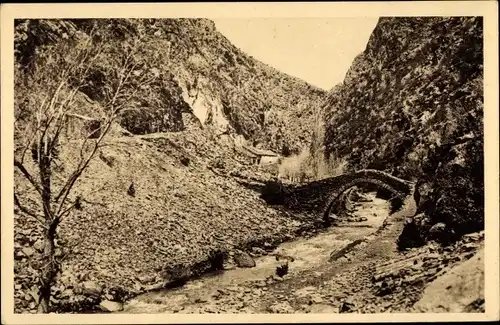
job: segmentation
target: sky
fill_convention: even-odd
[[[253,57],[276,68],[281,71],[300,78],[327,91],[342,81],[354,58],[364,50],[367,42],[379,18],[377,17],[355,18],[236,18],[212,19],[215,23],[217,29],[236,46]]]

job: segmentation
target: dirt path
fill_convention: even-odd
[[[256,259],[256,267],[243,269],[239,268],[212,275],[190,282],[181,288],[149,293],[137,297],[126,304],[123,313],[258,313],[348,312],[363,306],[364,312],[378,312],[376,298],[373,294],[372,282],[375,266],[382,263],[397,254],[395,245],[396,239],[401,231],[403,220],[414,213],[414,202],[410,199],[400,211],[388,217],[388,202],[377,198],[372,194],[372,201],[361,203],[354,212],[354,216],[367,218],[362,222],[345,222],[313,237],[283,244],[270,254]],[[275,275],[276,266],[284,264],[283,260],[277,261],[276,254],[293,257],[293,261],[288,262],[290,272],[282,278]],[[330,255],[336,256],[334,260],[330,261]],[[346,246],[353,246],[346,251]]]

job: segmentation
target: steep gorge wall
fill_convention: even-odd
[[[364,52],[356,57],[343,82],[331,90],[324,104],[325,114],[325,128],[324,137],[313,141],[317,147],[323,141],[325,155],[346,158],[351,170],[370,168],[388,171],[396,176],[416,181],[419,212],[426,213],[422,227],[426,230],[439,221],[445,223],[448,229],[456,234],[477,230],[483,227],[483,202],[484,198],[483,179],[483,38],[482,17],[416,17],[412,18],[381,18],[373,32]]]

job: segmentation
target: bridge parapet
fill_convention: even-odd
[[[330,214],[338,212],[343,203],[344,193],[354,186],[364,184],[371,184],[376,186],[377,188],[387,190],[395,196],[402,198],[412,193],[414,183],[401,179],[383,171],[368,169],[359,171],[317,181],[311,182],[307,184],[295,187],[284,187],[283,192],[283,205],[290,210],[301,211],[323,215],[324,220],[328,225],[330,218]]]

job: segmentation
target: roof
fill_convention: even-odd
[[[262,149],[258,149],[253,147],[243,146],[243,148],[249,151],[255,155],[260,156],[265,156],[278,157],[279,155],[270,150]]]

